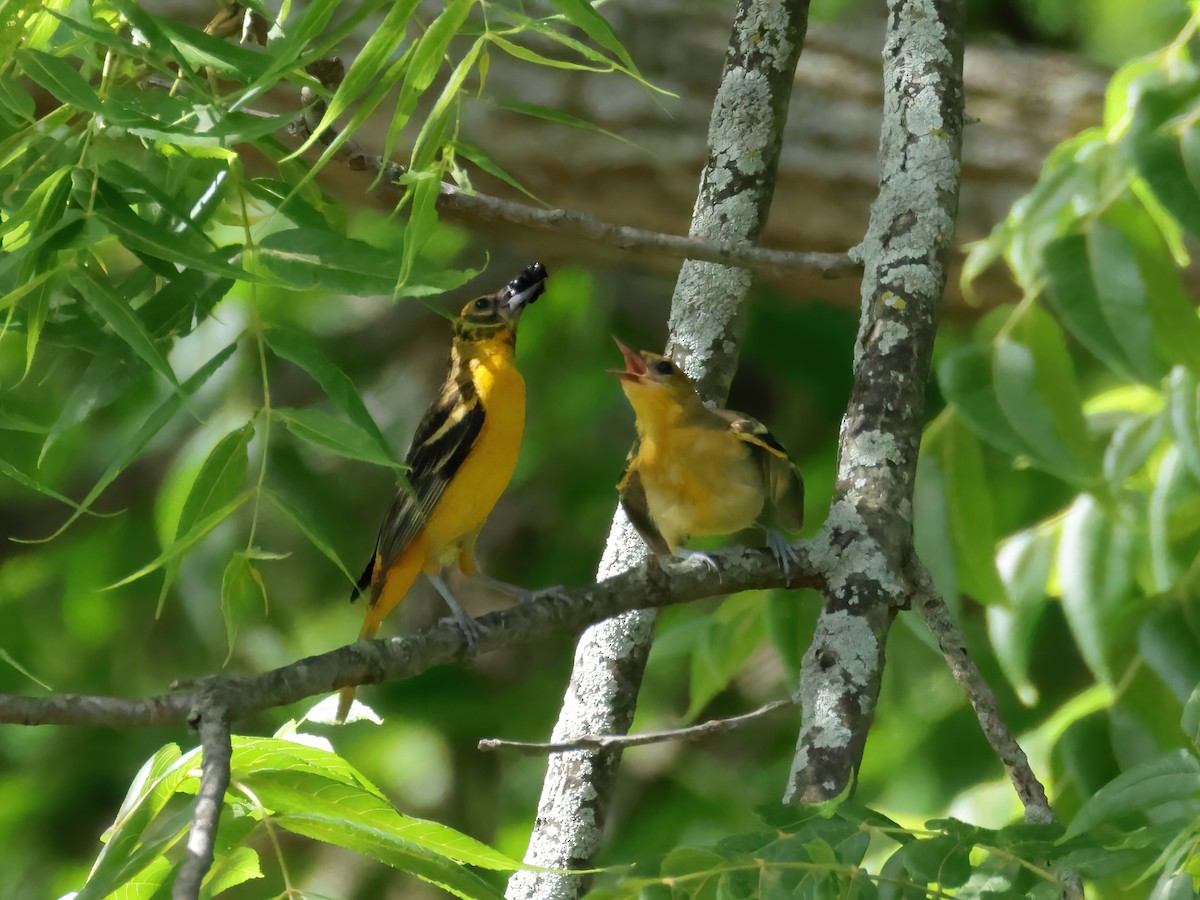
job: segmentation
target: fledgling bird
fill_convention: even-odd
[[[525,384],[513,361],[518,322],[523,311],[543,294],[548,273],[541,263],[533,263],[500,290],[467,302],[456,320],[447,376],[442,388],[418,424],[405,458],[411,488],[400,489],[382,521],[374,552],[351,595],[352,601],[364,592],[369,599],[359,639],[374,637],[385,616],[403,600],[418,576],[423,572],[449,605],[469,641],[473,643],[479,626],[459,605],[439,575],[453,563],[469,576],[478,572],[473,550],[478,533],[512,476],[522,438],[525,414]],[[342,688],[336,719],[344,721],[352,705],[355,688]]]
[[[741,412],[705,407],[689,378],[671,359],[646,351],[636,352],[617,340],[625,361],[625,370],[614,370],[635,413],[638,442],[618,486],[620,501],[633,525],[654,553],[696,558],[713,567],[709,555],[680,548],[688,537],[731,534],[760,522],[766,527],[769,547],[784,568],[794,562],[794,550],[774,525],[796,530],[803,521],[803,481],[785,450],[761,423]]]

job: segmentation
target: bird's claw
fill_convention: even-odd
[[[675,551],[675,556],[686,561],[696,560],[703,566],[716,573],[720,576],[720,569],[714,557],[709,553],[702,551],[680,548]]]
[[[551,586],[532,590],[520,590],[517,595],[520,604],[525,604],[537,602],[545,598],[562,598],[566,596],[566,588],[562,585]]]
[[[769,550],[781,569],[786,575],[790,575],[800,558],[800,553],[791,543],[784,534],[779,531],[772,529],[767,532],[766,543]]]
[[[488,630],[460,607],[452,610],[454,620],[462,632],[470,655],[475,655],[479,642]]]

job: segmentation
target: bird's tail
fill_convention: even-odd
[[[425,542],[420,538],[412,542],[382,577],[382,584],[377,593],[373,592],[359,635],[359,640],[374,638],[383,620],[404,598],[422,570],[425,556]],[[340,723],[345,721],[352,706],[356,691],[356,686],[348,686],[341,689],[336,719]]]

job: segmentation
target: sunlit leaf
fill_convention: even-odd
[[[1175,438],[1179,454],[1196,479],[1200,480],[1200,380],[1183,366],[1176,366],[1171,372],[1167,383],[1168,413],[1172,432]]]
[[[1132,591],[1134,536],[1126,524],[1108,515],[1091,494],[1081,494],[1074,502],[1063,523],[1058,555],[1058,576],[1061,587],[1064,612],[1082,656],[1099,681],[1112,682],[1110,652],[1113,640],[1127,632],[1129,618],[1135,597]]]
[[[1037,700],[1039,692],[1029,676],[1036,629],[1047,603],[1047,582],[1051,574],[1059,536],[1057,532],[1046,530],[1028,530],[1009,537],[1000,547],[996,557],[997,568],[1009,599],[1008,606],[991,606],[987,608],[988,633],[1002,670],[1024,703],[1032,706]]]
[[[53,690],[50,686],[38,678],[22,665],[7,651],[3,648],[0,648],[0,660],[6,663],[27,678],[34,682],[47,691]]]

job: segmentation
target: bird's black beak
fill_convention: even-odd
[[[500,298],[506,309],[511,320],[516,320],[527,306],[531,305],[545,292],[545,285],[548,274],[544,265],[538,261],[528,266],[502,289]]]

